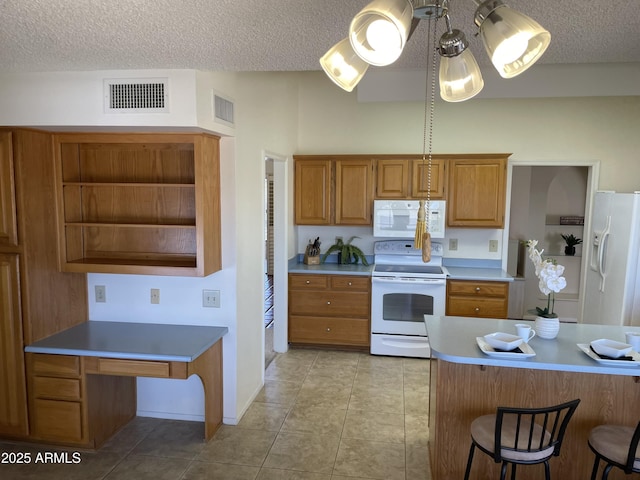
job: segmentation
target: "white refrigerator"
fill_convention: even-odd
[[[584,240],[583,250],[588,256],[584,297],[581,319],[581,323],[591,323],[617,325],[640,325],[640,266],[639,261],[640,239],[640,192],[631,193],[599,192],[595,194],[591,225],[591,237]]]

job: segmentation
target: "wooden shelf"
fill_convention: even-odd
[[[221,268],[220,231],[219,164],[218,137],[202,134],[63,134],[54,136],[59,190],[58,194],[60,261],[62,271],[206,276]]]

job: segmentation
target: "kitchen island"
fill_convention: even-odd
[[[515,321],[444,316],[424,316],[432,351],[429,414],[431,468],[434,480],[463,479],[470,442],[470,424],[478,416],[495,412],[497,406],[521,406],[530,407],[557,404],[579,397],[581,402],[569,425],[560,456],[549,461],[553,478],[589,478],[594,457],[586,443],[590,429],[602,423],[634,425],[640,420],[640,366],[606,366],[587,356],[577,345],[603,337],[624,342],[624,331],[640,330],[636,327],[616,327],[600,325],[562,324],[557,339],[548,340],[535,337],[528,343],[537,355],[521,359],[488,356],[479,349],[476,338],[494,332],[515,333]],[[470,478],[499,478],[499,467],[487,455],[476,454]],[[544,478],[542,465],[518,468],[518,480]],[[613,470],[609,478],[625,478]]]

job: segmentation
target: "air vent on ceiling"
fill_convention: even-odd
[[[168,91],[168,78],[152,78],[150,79],[104,79],[104,91],[105,113],[165,113],[169,112]]]
[[[214,121],[233,127],[235,126],[234,113],[234,102],[230,99],[214,91],[212,92]]]

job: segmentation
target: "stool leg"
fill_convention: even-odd
[[[475,443],[472,441],[469,453],[468,460],[466,468],[464,480],[468,480],[469,478],[474,452],[475,447]]]
[[[591,478],[591,480],[596,480],[597,473],[599,465],[600,457],[596,454],[593,468]]]
[[[610,472],[614,465],[612,464],[607,464],[603,472],[602,480],[607,480],[608,478],[609,472]]]
[[[545,470],[545,478],[546,480],[550,480],[550,469],[548,460],[544,462]]]
[[[511,465],[511,480],[515,480],[516,478],[516,470],[517,464],[513,463]]]

